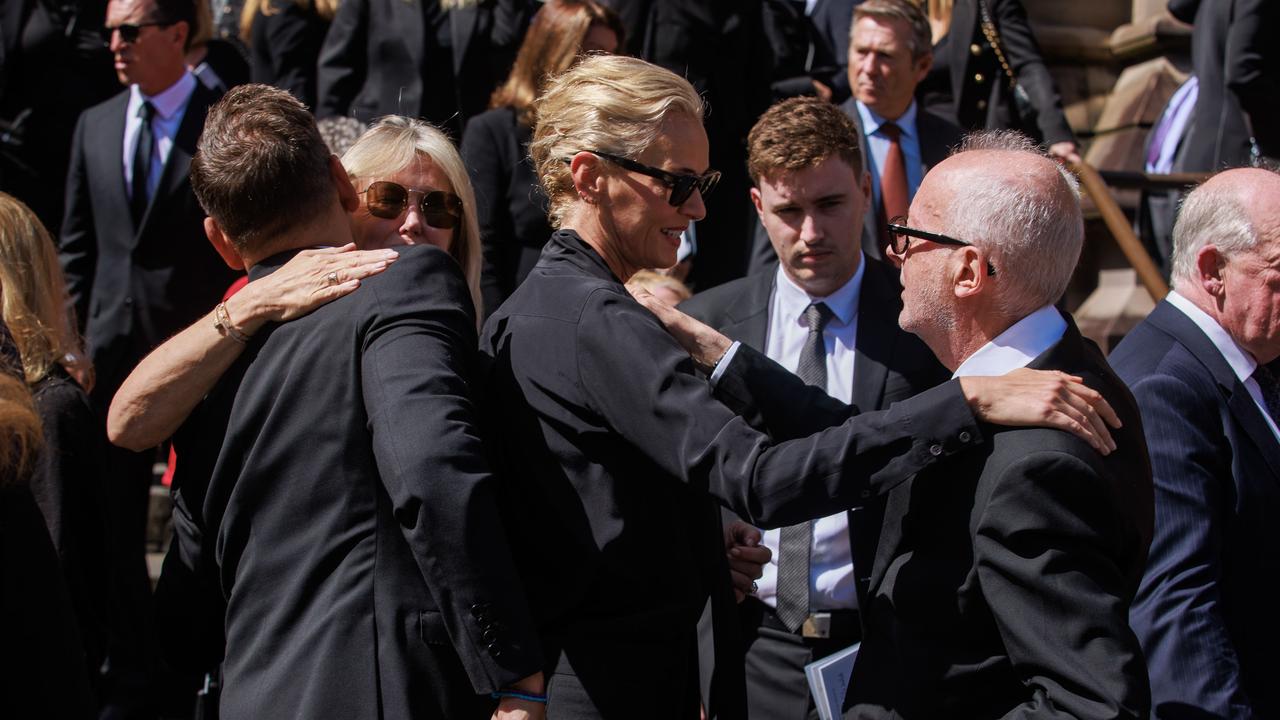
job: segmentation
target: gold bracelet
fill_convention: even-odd
[[[214,310],[215,321],[214,326],[219,333],[234,340],[242,344],[247,344],[250,338],[233,325],[227,309],[225,303],[219,303]]]

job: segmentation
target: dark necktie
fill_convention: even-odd
[[[147,182],[150,169],[154,143],[151,121],[154,114],[154,108],[150,102],[144,101],[137,115],[141,120],[134,152],[132,166],[131,199],[131,212],[135,228],[140,224],[148,205]]]
[[[1251,376],[1258,384],[1268,413],[1275,422],[1280,424],[1280,383],[1273,372],[1265,365],[1259,364]]]
[[[880,126],[879,130],[890,142],[880,177],[881,201],[884,222],[881,225],[881,237],[882,247],[888,244],[886,223],[897,217],[906,217],[910,202],[904,156],[900,144],[901,128],[892,122],[887,122]]]
[[[795,632],[809,615],[810,555],[813,533],[811,521],[781,528],[780,533],[776,601],[776,613],[778,618],[791,632]],[[796,373],[804,383],[827,389],[826,353],[823,331],[834,314],[824,303],[809,304],[803,313],[809,332],[801,351]]]

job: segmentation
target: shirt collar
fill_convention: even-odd
[[[883,124],[889,121],[877,114],[861,101],[857,101],[856,104],[861,117],[865,134],[869,136],[877,132]],[[913,99],[907,110],[897,120],[891,121],[900,128],[902,137],[914,137],[916,132],[917,103]]]
[[[781,303],[786,317],[799,318],[809,304],[821,302],[825,303],[835,316],[834,321],[842,326],[850,324],[857,317],[861,285],[867,262],[863,256],[854,275],[836,291],[825,297],[810,296],[787,276],[780,264],[777,273],[775,301]]]
[[[1185,315],[1201,329],[1221,354],[1241,382],[1250,378],[1257,366],[1257,361],[1228,334],[1215,319],[1188,299],[1175,291],[1170,291],[1166,297],[1167,301]]]
[[[953,378],[972,376],[997,376],[1024,367],[1059,341],[1067,329],[1067,322],[1053,305],[1046,305],[1017,322],[980,348],[963,362],[953,374]]]
[[[167,88],[154,96],[145,96],[137,84],[130,85],[131,96],[129,106],[131,114],[136,113],[136,109],[142,105],[143,101],[150,101],[157,115],[164,119],[168,119],[184,107],[195,90],[197,82],[194,76],[187,70],[177,81]]]

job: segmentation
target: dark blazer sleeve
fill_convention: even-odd
[[[1272,0],[1236,0],[1234,17],[1228,28],[1224,69],[1224,78],[1228,89],[1235,93],[1243,110],[1249,118],[1251,130],[1262,154],[1271,157],[1280,157],[1280,78],[1276,73],[1280,66],[1275,57],[1279,54],[1273,46],[1275,29],[1280,21],[1280,11]]]
[[[471,396],[476,368],[475,321],[465,283],[453,260],[442,251],[413,255],[413,273],[402,273],[402,280],[416,291],[378,294],[376,317],[365,334],[362,362],[363,394],[379,475],[417,564],[445,619],[449,635],[476,692],[488,693],[541,670],[542,654],[498,513],[494,476],[490,473]],[[472,612],[479,605],[504,626],[505,650],[496,658],[487,649],[491,642],[483,636],[492,629]]]
[[[79,331],[83,335],[88,317],[89,304],[97,258],[97,246],[89,180],[86,167],[85,154],[87,128],[86,115],[82,114],[77,123],[74,134],[71,157],[66,184],[64,216],[59,239],[59,256]]]
[[[776,527],[843,511],[889,489],[940,458],[969,445],[958,439],[935,432],[940,422],[924,428],[911,411],[917,406],[903,402],[884,412],[870,412],[851,417],[848,405],[841,408],[845,422],[808,436],[775,444],[710,396],[710,386],[695,374],[690,358],[652,316],[622,292],[602,288],[591,295],[577,328],[576,349],[579,376],[593,411],[667,473],[704,489],[733,511],[760,527]],[[960,423],[974,443],[979,436],[971,415],[967,424]],[[645,347],[650,354],[634,358],[627,348]],[[779,374],[795,377],[774,363]]]
[[[1222,428],[1214,421],[1222,415],[1216,399],[1194,389],[1185,379],[1168,374],[1152,374],[1130,386],[1142,412],[1142,418],[1152,464],[1155,493],[1156,523],[1145,576],[1131,612],[1131,621],[1147,656],[1152,687],[1153,716],[1160,719],[1249,716],[1250,703],[1242,687],[1237,653],[1224,620],[1221,589],[1224,534],[1231,532],[1224,522],[1229,513],[1232,470]]]
[[[860,414],[860,409],[837,400],[815,386],[810,386],[762,353],[746,345],[740,345],[716,384],[716,396],[736,411],[751,419],[753,425],[765,428],[773,439],[797,438],[837,426],[856,416],[870,417],[892,412],[915,425],[923,438],[931,438],[929,446],[939,444],[944,454],[969,446],[956,440],[962,433],[968,432],[969,444],[981,443],[983,438],[957,381],[950,381],[893,405],[890,410]]]
[[[514,223],[507,202],[507,188],[510,184],[514,164],[519,158],[509,158],[504,150],[511,142],[510,137],[501,137],[505,111],[492,111],[470,119],[464,132],[460,152],[469,173],[475,191],[477,216],[482,242],[482,266],[481,287],[486,311],[491,312],[500,306],[513,289],[510,282],[514,278],[521,248],[515,236]],[[507,126],[509,133],[515,129]]]
[[[1004,467],[991,485],[984,476],[973,507],[984,508],[971,526],[976,573],[1015,672],[1031,692],[1032,699],[1008,712],[1004,718],[1146,718],[1150,700],[1143,654],[1127,621],[1130,581],[1116,559],[1128,516],[1118,502],[1100,502],[1100,498],[1114,497],[1113,480],[1082,455],[1093,452],[1081,441],[1081,456],[1057,450],[1033,452]]]
[[[344,0],[339,3],[337,12],[326,34],[317,63],[317,94],[315,111],[316,117],[344,116],[351,115],[351,106],[363,84],[367,65],[366,46],[369,30],[369,0]]]
[[[1021,0],[994,0],[989,6],[999,33],[1002,46],[1012,70],[1020,83],[1024,88],[1037,112],[1036,122],[1047,144],[1070,141],[1074,141],[1074,136],[1066,120],[1056,85],[1044,62],[1038,45],[1029,23]]]

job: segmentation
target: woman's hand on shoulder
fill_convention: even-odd
[[[276,271],[247,285],[227,303],[236,303],[238,311],[231,314],[250,332],[265,322],[284,322],[307,314],[325,304],[355,291],[363,279],[383,272],[399,256],[395,250],[387,249],[364,251],[356,250],[353,242],[343,246],[303,250]]]

